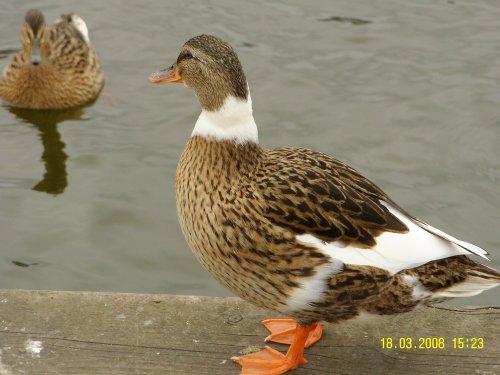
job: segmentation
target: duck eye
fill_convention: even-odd
[[[185,51],[184,54],[184,58],[187,59],[193,58],[193,56],[191,52],[189,51]]]

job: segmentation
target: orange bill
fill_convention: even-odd
[[[183,83],[182,79],[178,73],[176,65],[174,65],[169,68],[163,69],[157,72],[153,73],[149,76],[149,81],[152,83]]]

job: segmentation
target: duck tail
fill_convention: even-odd
[[[477,295],[484,291],[500,285],[500,272],[492,268],[468,259],[469,263],[466,272],[465,278],[460,282],[455,283],[447,288],[434,292],[436,296],[443,297],[468,297]]]

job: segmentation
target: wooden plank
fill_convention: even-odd
[[[271,317],[270,313],[254,307],[236,298],[223,298],[158,295],[14,290],[0,290],[0,375],[35,374],[81,375],[140,374],[156,375],[239,374],[239,367],[229,359],[233,355],[262,346],[267,332],[259,321]],[[316,374],[419,374],[500,374],[500,307],[461,308],[449,307],[425,308],[418,311],[396,316],[365,320],[357,320],[326,327],[323,338],[314,346],[306,350],[305,356],[310,362],[292,373],[297,375]],[[453,349],[453,338],[471,339],[478,338],[484,340],[484,349]],[[382,349],[381,338],[393,338],[393,346],[400,346],[399,338],[410,338],[417,348],[405,349]],[[443,338],[445,349],[418,349],[421,338]],[[285,351],[287,346],[272,344],[277,349]]]

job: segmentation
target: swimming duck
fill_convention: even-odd
[[[328,155],[303,148],[287,147],[265,150],[259,146],[257,128],[252,112],[252,103],[248,86],[240,61],[230,45],[216,36],[201,35],[188,40],[182,47],[175,63],[169,67],[152,74],[148,79],[154,83],[183,83],[197,95],[202,110],[178,165],[176,176],[177,211],[183,234],[198,260],[220,282],[240,297],[258,306],[287,316],[292,319],[271,319],[263,323],[272,332],[265,340],[291,344],[285,355],[267,346],[263,351],[232,358],[242,366],[241,374],[282,374],[308,362],[303,356],[304,348],[320,339],[322,321],[335,323],[365,314],[379,315],[409,312],[418,306],[432,304],[454,297],[472,296],[500,284],[500,273],[469,258],[466,254],[474,254],[487,259],[485,250],[455,238],[411,216],[376,185],[354,169]]]
[[[0,79],[0,97],[15,106],[33,109],[59,109],[82,105],[96,99],[104,84],[104,78],[94,48],[91,46],[87,27],[83,19],[74,13],[64,15],[51,26],[46,24],[42,13],[38,10],[33,9],[26,12],[25,21],[21,29],[20,37],[23,47],[5,68]]]

